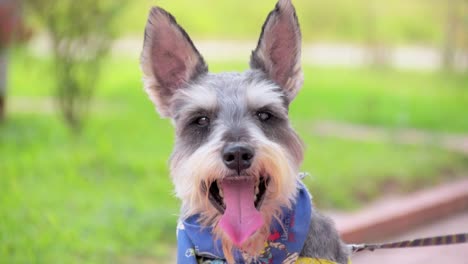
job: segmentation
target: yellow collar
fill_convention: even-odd
[[[296,264],[338,264],[335,262],[324,259],[315,258],[305,257],[299,257],[297,261],[296,260]],[[351,262],[349,259],[348,264],[351,264]]]

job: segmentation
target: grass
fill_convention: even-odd
[[[9,121],[0,126],[0,260],[10,263],[126,263],[157,262],[168,255],[174,244],[178,202],[172,195],[167,165],[173,142],[173,130],[169,121],[158,118],[153,107],[143,92],[136,60],[111,59],[105,68],[95,99],[94,107],[83,134],[77,137],[70,134],[54,112],[45,111],[42,106],[51,95],[52,80],[45,69],[48,62],[19,53],[13,55]],[[362,70],[306,68],[307,82],[291,109],[291,118],[308,147],[303,169],[312,173],[306,180],[319,206],[346,209],[355,208],[374,199],[383,193],[409,191],[450,179],[454,175],[468,172],[468,157],[426,146],[402,146],[389,143],[361,143],[331,138],[321,138],[309,132],[308,125],[319,119],[331,119],[388,126],[410,126],[439,131],[468,132],[468,125],[464,117],[468,106],[465,76],[444,76],[437,74]],[[243,62],[212,65],[215,72],[221,69],[235,70],[245,68]]]
[[[361,42],[366,41],[370,26],[375,24],[374,31],[380,43],[426,43],[438,45],[442,42],[445,23],[446,3],[438,1],[416,0],[411,1],[399,0],[388,1],[362,0],[358,1],[346,0],[332,0],[328,1],[312,0],[294,0],[302,28],[304,39],[311,40],[347,41]],[[273,0],[257,2],[253,5],[249,0],[227,1],[217,1],[201,0],[197,1],[185,0],[174,1],[168,0],[153,1],[145,0],[131,1],[119,20],[119,30],[125,34],[137,34],[141,35],[146,21],[146,16],[150,6],[158,5],[168,10],[173,14],[189,33],[201,38],[253,39],[258,37],[262,23],[277,1]],[[375,17],[375,22],[369,21],[371,16]]]
[[[327,1],[313,0],[294,0],[304,39],[308,41],[333,41],[367,43],[371,34],[377,43],[390,45],[397,44],[429,44],[435,46],[442,46],[445,34],[447,8],[448,4],[443,1],[414,0],[410,1],[400,0],[385,1],[381,0],[331,0]],[[228,1],[192,0],[134,0],[128,2],[116,19],[115,27],[117,34],[133,36],[142,36],[149,11],[152,6],[160,6],[172,13],[192,37],[209,39],[245,39],[252,40],[258,37],[263,23],[268,14],[274,7],[277,0],[266,0],[253,4],[247,0]],[[463,20],[463,12],[467,7],[466,3],[459,1],[457,9],[460,22],[457,40],[462,47],[464,34],[463,29],[467,24]],[[34,17],[28,16],[28,24],[37,31],[41,31],[41,25]]]
[[[468,120],[466,116],[468,109],[468,74],[454,74],[411,72],[402,72],[393,70],[381,71],[370,69],[334,69],[306,68],[306,81],[304,87],[292,108],[295,118],[302,119],[330,119],[381,126],[392,128],[411,127],[442,132],[468,132]]]
[[[58,261],[68,263],[115,263],[120,257],[150,254],[153,258],[167,253],[167,244],[174,241],[177,201],[171,196],[171,188],[166,167],[166,160],[170,150],[170,126],[159,126],[162,122],[127,122],[115,117],[97,118],[91,121],[84,135],[79,138],[71,137],[59,121],[49,116],[33,115],[18,115],[2,128],[0,154],[2,158],[0,167],[3,175],[0,179],[2,190],[0,216],[0,259],[13,263],[54,263]],[[148,113],[146,120],[156,119]],[[154,138],[149,137],[148,131],[155,134]],[[150,114],[152,109],[146,109]]]
[[[301,133],[308,147],[305,157],[303,169],[311,173],[311,177],[305,180],[310,189],[316,203],[320,207],[329,208],[352,209],[375,200],[376,198],[391,194],[401,194],[437,184],[452,179],[461,173],[466,173],[468,165],[468,158],[427,146],[415,147],[396,145],[389,143],[371,143],[355,142],[333,138],[321,138]]]

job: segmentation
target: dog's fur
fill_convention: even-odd
[[[209,73],[207,65],[187,34],[176,22],[173,16],[157,6],[151,10],[145,32],[144,46],[141,58],[141,65],[144,76],[144,87],[162,117],[170,118],[175,126],[176,134],[175,148],[170,160],[171,174],[174,183],[176,196],[182,200],[181,220],[198,213],[204,226],[212,226],[215,237],[221,239],[226,258],[231,262],[234,244],[218,225],[222,212],[213,202],[209,190],[213,184],[219,185],[222,180],[242,175],[254,180],[256,186],[268,178],[268,184],[259,210],[265,223],[239,247],[251,256],[256,256],[263,248],[269,234],[271,221],[279,216],[282,207],[291,207],[297,195],[299,167],[303,159],[303,143],[291,127],[288,117],[288,109],[303,83],[303,79],[300,61],[301,37],[299,25],[294,8],[289,0],[280,0],[274,10],[268,15],[256,48],[252,53],[249,70],[241,73]],[[313,211],[308,238],[300,255],[347,263],[348,250],[341,241],[331,221]],[[231,144],[243,144],[254,150],[255,156],[250,167],[242,171],[229,169],[223,162],[222,151]]]

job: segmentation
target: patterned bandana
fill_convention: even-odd
[[[271,232],[267,242],[265,242],[265,248],[258,258],[253,260],[249,259],[239,250],[234,250],[235,263],[266,264],[295,263],[302,249],[308,233],[311,216],[311,197],[306,188],[300,181],[299,184],[299,189],[296,202],[291,209],[283,208],[281,220],[282,220],[282,226],[277,220],[273,220],[271,227]],[[179,223],[177,230],[178,248],[178,264],[195,264],[199,263],[212,264],[226,264],[220,240],[213,240],[212,227],[203,227],[198,223],[199,215],[194,215],[184,221]]]

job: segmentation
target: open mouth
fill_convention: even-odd
[[[213,205],[222,215],[219,220],[218,225],[232,241],[236,246],[241,247],[243,243],[257,231],[264,223],[263,215],[259,212],[265,197],[269,182],[269,177],[262,177],[258,179],[253,177],[242,176],[240,177],[229,177],[222,180],[218,180],[214,182],[209,186],[208,191],[209,200]]]
[[[214,207],[223,215],[226,209],[226,204],[224,200],[224,192],[222,187],[223,183],[241,181],[250,181],[250,179],[246,177],[235,177],[237,178],[220,180],[215,181],[210,185],[209,190],[209,200]],[[255,187],[252,192],[254,204],[254,207],[258,210],[260,210],[263,201],[265,196],[266,192],[270,179],[267,177],[260,177],[260,179],[252,185]]]

